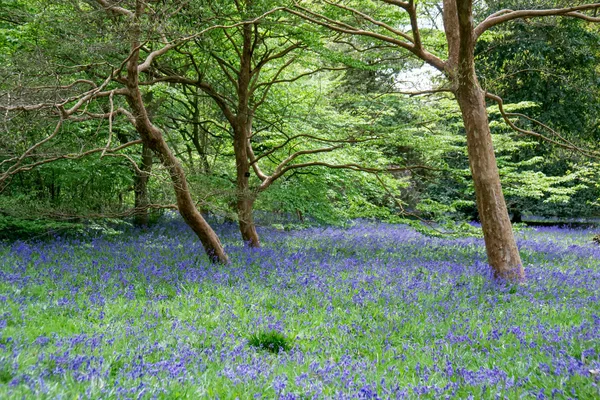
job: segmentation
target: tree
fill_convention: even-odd
[[[153,51],[144,46],[144,32],[151,37],[154,29],[159,29],[147,12],[145,1],[138,0],[116,4],[106,0],[97,0],[88,2],[90,7],[82,8],[80,4],[73,4],[73,9],[64,10],[62,5],[56,7],[57,16],[63,16],[73,12],[88,16],[101,12],[106,16],[100,23],[113,30],[108,33],[119,32],[129,46],[111,48],[114,65],[109,62],[78,64],[66,57],[75,73],[66,77],[74,80],[69,83],[50,86],[50,95],[46,93],[42,101],[32,104],[26,104],[33,98],[20,98],[0,107],[7,112],[44,112],[59,119],[55,129],[49,136],[32,145],[20,155],[4,160],[5,168],[0,178],[0,183],[4,183],[17,173],[36,167],[26,162],[32,155],[58,135],[66,121],[80,122],[95,119],[108,121],[109,138],[106,146],[90,150],[75,156],[66,155],[58,158],[77,158],[96,153],[112,154],[130,146],[142,143],[155,153],[170,175],[179,212],[201,241],[211,261],[227,263],[228,259],[218,237],[199,212],[191,196],[184,169],[167,144],[160,128],[153,124],[143,97],[143,91],[140,85],[140,74],[146,73],[153,60],[189,39],[178,37],[169,42],[159,44],[157,49]],[[123,115],[135,128],[141,139],[123,144],[115,148],[111,147],[113,119]],[[105,107],[99,112],[92,112],[87,108],[93,103],[103,102]],[[125,100],[130,109],[115,102],[119,96]],[[44,95],[44,89],[33,90],[34,98]],[[76,92],[79,86],[88,86],[89,90]],[[87,74],[86,79],[76,76],[82,71]],[[47,163],[55,160],[47,159],[36,163]],[[97,42],[98,37],[85,38]],[[88,53],[88,59],[93,57]]]
[[[311,1],[297,3],[287,11],[308,21],[344,34],[361,36],[395,45],[443,73],[449,84],[439,90],[452,92],[459,104],[466,133],[469,163],[475,189],[477,206],[481,220],[488,260],[496,276],[511,280],[524,280],[524,271],[512,229],[502,189],[492,141],[486,105],[486,93],[479,84],[475,63],[475,47],[478,39],[487,31],[500,24],[518,19],[551,16],[567,16],[596,22],[597,18],[591,17],[583,12],[600,8],[599,3],[554,9],[528,10],[502,10],[488,16],[478,24],[474,22],[473,0],[444,0],[442,6],[447,57],[443,60],[439,50],[434,47],[428,49],[427,31],[420,30],[417,2],[397,0],[331,2],[325,0],[317,2]],[[383,3],[403,12],[408,17],[409,33],[386,22],[385,17],[377,14],[377,3]]]
[[[306,45],[300,29],[272,12],[278,9],[272,1],[239,0],[231,4],[197,3],[198,9],[190,10],[187,18],[195,19],[199,12],[209,15],[210,21],[234,21],[234,26],[224,26],[220,29],[209,32],[203,40],[190,41],[178,49],[182,57],[173,57],[167,62],[155,62],[151,69],[153,82],[164,82],[197,89],[213,100],[230,127],[236,167],[236,209],[242,240],[251,247],[260,247],[260,242],[252,214],[256,197],[289,171],[306,167],[326,164],[313,161],[293,164],[303,156],[331,152],[342,147],[344,143],[357,142],[355,137],[329,139],[323,135],[290,134],[280,143],[260,153],[252,145],[258,141],[259,134],[255,129],[255,120],[261,108],[265,106],[275,85],[294,82],[304,77],[332,68],[315,65],[306,59]],[[271,175],[259,165],[265,157],[294,148],[301,141],[310,142],[300,150],[292,150],[275,166]],[[260,182],[254,186],[251,180],[253,172]],[[262,121],[262,125],[276,125],[274,123]],[[192,96],[198,95],[192,91],[186,90]]]

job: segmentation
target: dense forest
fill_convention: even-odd
[[[46,297],[72,286],[114,297],[176,299],[184,284],[242,285],[245,289],[227,294],[238,302],[256,295],[252,284],[274,285],[280,296],[300,282],[297,267],[304,261],[306,278],[325,292],[281,308],[296,313],[332,301],[319,298],[338,282],[366,284],[379,275],[378,301],[416,305],[420,297],[400,300],[380,282],[421,290],[422,276],[449,276],[447,284],[466,294],[451,307],[463,309],[472,289],[483,297],[530,293],[536,300],[558,286],[528,287],[546,276],[561,280],[542,268],[564,272],[566,263],[546,266],[546,257],[573,265],[577,289],[568,294],[597,304],[597,257],[592,230],[557,232],[556,243],[541,250],[527,240],[546,240],[546,228],[534,239],[531,226],[556,225],[593,228],[600,220],[600,4],[581,1],[541,0],[0,0],[0,227],[5,287],[30,288],[28,283],[39,278]],[[262,385],[278,398],[328,398],[343,392],[362,398],[402,398],[401,391],[389,392],[384,383],[373,384],[371,397],[357,388],[309,390],[297,382],[294,391],[277,390],[277,378],[266,374]],[[249,338],[255,346],[292,351],[294,345],[271,323],[267,330]],[[598,375],[600,348],[585,349],[586,338],[578,350],[580,376]],[[507,387],[508,374],[500,383],[473,383],[482,391],[426,391],[430,396],[487,396],[486,385]],[[0,358],[0,382],[25,385],[18,366]],[[77,261],[60,272],[52,265],[40,278],[31,268],[60,258],[63,253]],[[184,391],[181,397],[251,397],[250,392],[208,390],[201,393]],[[577,377],[570,393],[564,386],[549,386],[586,399],[597,392]],[[145,253],[143,276],[117,268],[121,256],[132,262]],[[136,396],[133,382],[125,392],[91,391],[89,397]],[[434,294],[422,305],[433,318],[442,318]],[[344,265],[372,265],[372,272],[337,270],[343,258]],[[0,395],[29,396],[41,389],[30,381],[30,391],[0,391]],[[396,260],[406,267],[406,281],[395,282]],[[115,379],[123,366],[114,361],[103,379]],[[562,245],[587,249],[573,256],[558,252]],[[6,328],[12,311],[0,309],[0,328]],[[416,264],[439,262],[445,266],[429,270]],[[5,335],[0,337],[0,350],[11,346]],[[237,316],[251,311],[235,302]],[[587,322],[594,314],[590,309],[578,316]],[[63,297],[77,306],[77,292]],[[319,284],[319,267],[330,270]],[[349,291],[352,301],[366,293]],[[33,301],[32,293],[13,303]],[[368,381],[384,376],[371,370]],[[423,360],[414,360],[418,377]],[[123,249],[109,253],[110,242]],[[131,282],[149,282],[143,290]],[[92,267],[87,273],[74,264]],[[278,258],[288,267],[275,267]],[[511,398],[524,392],[505,392]]]

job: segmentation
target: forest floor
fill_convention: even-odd
[[[594,231],[530,227],[519,231],[519,243],[527,275],[526,285],[496,283],[490,276],[481,239],[443,239],[426,237],[404,226],[363,223],[349,229],[325,228],[283,232],[261,228],[263,249],[248,249],[241,246],[234,226],[218,227],[232,261],[228,266],[210,265],[192,234],[181,222],[174,220],[143,231],[92,238],[76,238],[0,244],[0,398],[165,398],[241,398],[337,398],[492,398],[600,398],[600,247],[591,242]]]

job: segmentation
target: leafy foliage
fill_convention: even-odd
[[[44,220],[29,220],[2,215],[0,215],[0,240],[30,239],[34,238],[38,239],[51,237],[56,235],[67,236],[77,235],[82,233],[84,225],[78,223],[57,221],[48,219]]]
[[[431,220],[442,226],[477,218],[461,122],[453,101],[447,97],[407,98],[393,94],[407,82],[399,82],[420,66],[390,46],[381,46],[363,37],[344,38],[286,13],[276,11],[256,24],[255,65],[266,60],[255,80],[254,104],[261,102],[253,114],[253,144],[264,172],[272,173],[278,163],[297,150],[311,150],[349,138],[357,139],[330,153],[301,155],[296,161],[359,165],[379,169],[419,165],[429,168],[377,174],[319,167],[291,171],[268,190],[257,194],[257,212],[289,217],[297,226],[316,223],[343,225],[355,218],[374,218],[393,222]],[[535,21],[517,21],[486,33],[477,45],[479,76],[485,88],[504,97],[508,111],[523,112],[550,125],[570,139],[586,147],[595,147],[600,109],[597,93],[599,33],[583,22],[566,19],[543,19]],[[0,7],[2,94],[21,87],[19,101],[41,101],[79,93],[81,86],[58,92],[55,86],[108,75],[126,56],[127,21],[108,15],[93,2],[48,2],[9,0]],[[165,131],[171,147],[185,167],[196,200],[203,211],[233,219],[236,198],[235,167],[231,150],[232,130],[219,105],[197,86],[160,80],[144,86],[144,97],[156,125]],[[592,217],[598,214],[598,168],[593,162],[509,132],[494,106],[489,108],[505,195],[513,213],[547,216]],[[83,159],[69,158],[16,175],[4,193],[2,208],[15,217],[115,215],[134,206],[135,169],[130,161],[140,162],[139,149],[133,147],[121,152],[126,158],[90,156]],[[238,108],[235,70],[240,69],[241,28],[213,29],[156,59],[156,69],[142,79],[169,74],[210,83],[234,111]],[[175,38],[188,36],[219,23],[229,24],[262,15],[280,3],[270,0],[234,3],[194,0],[169,15],[171,4],[154,4],[156,15],[143,17],[144,54],[163,45],[157,37]],[[112,137],[106,120],[87,120],[66,124],[51,145],[40,147],[30,159],[35,162],[49,156],[74,155],[91,148],[138,138],[133,128],[121,114],[112,121]],[[38,112],[33,119],[26,113],[7,120],[0,138],[0,163],[24,152],[30,145],[51,135],[55,116]],[[440,57],[447,52],[436,18],[436,1],[419,2],[421,17],[429,22],[422,30],[423,41]],[[390,26],[407,26],[406,14],[372,0],[362,0],[352,3]],[[150,203],[168,205],[175,202],[166,185],[168,172],[155,165],[149,182]],[[330,5],[312,2],[315,10],[337,19],[350,18],[350,14]],[[481,15],[516,5],[509,1],[490,1],[478,5]],[[88,106],[88,112],[108,112],[109,99],[99,99]],[[294,43],[288,57],[268,59]],[[347,19],[383,32],[385,27]],[[123,100],[115,96],[113,107],[127,107]],[[257,188],[261,182],[253,175],[250,186]],[[523,127],[536,127],[520,118]],[[528,2],[530,6],[543,7],[540,2]],[[46,85],[49,89],[28,90]]]
[[[257,348],[265,350],[269,352],[277,354],[281,351],[289,351],[292,347],[289,339],[285,335],[280,332],[276,331],[268,331],[264,332],[262,331],[251,335],[248,341],[249,345]]]

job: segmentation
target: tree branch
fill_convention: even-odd
[[[334,3],[327,0],[323,1],[328,4],[342,9],[350,12],[377,26],[381,27],[390,32],[401,37],[411,43],[416,44],[416,42],[414,38],[382,22],[375,19],[367,14],[355,9],[338,3]],[[408,11],[410,9],[404,8]]]
[[[204,29],[192,35],[174,40],[163,47],[152,52],[146,57],[145,61],[138,66],[138,71],[141,72],[145,71],[151,66],[154,59],[181,45],[197,38],[215,29],[229,29],[247,25],[254,24],[271,14],[284,9],[283,7],[276,7],[251,20],[250,20],[228,25],[215,25]]]
[[[475,28],[474,33],[476,38],[480,37],[484,32],[497,25],[517,19],[538,17],[551,16],[566,16],[584,19],[593,22],[598,22],[600,18],[593,18],[581,13],[580,11],[593,10],[600,9],[600,3],[595,3],[578,6],[554,9],[532,10],[518,10],[514,11],[510,10],[502,10],[499,12],[491,15],[482,22]]]
[[[566,149],[574,151],[593,158],[600,158],[600,154],[597,152],[584,149],[576,145],[560,135],[560,134],[548,126],[538,121],[523,114],[517,113],[505,113],[503,99],[496,95],[490,93],[486,93],[486,98],[493,100],[498,104],[499,110],[506,124],[514,130],[522,134],[534,137]],[[521,117],[546,129],[559,139],[555,140],[537,132],[521,128],[511,121],[509,117]]]
[[[409,42],[379,33],[368,30],[364,30],[327,17],[323,15],[309,10],[295,2],[294,8],[285,8],[284,10],[289,13],[297,16],[318,25],[337,32],[374,38],[397,46],[409,51],[424,61],[440,71],[444,72],[445,63],[441,59],[421,48],[416,47],[411,41]],[[335,3],[328,3],[343,10],[345,6]]]
[[[59,132],[63,124],[63,118],[61,117],[51,135],[44,139],[38,142],[25,151],[19,158],[15,157],[11,159],[5,160],[0,164],[1,165],[7,162],[11,162],[16,160],[15,164],[9,167],[0,177],[0,184],[2,184],[9,176],[13,174],[13,171],[17,170],[25,158],[26,158],[31,154],[38,148],[53,139]]]
[[[302,47],[302,43],[298,42],[290,46],[273,55],[269,55],[261,59],[255,66],[250,73],[251,77],[260,72],[265,65],[271,61],[282,58],[294,50]]]
[[[250,139],[248,139],[247,143],[247,147],[248,157],[251,165],[255,173],[260,180],[264,182],[265,181],[269,178],[267,175],[263,173],[258,164],[258,160],[255,156],[255,154],[252,147]]]
[[[267,188],[273,181],[280,177],[290,170],[315,166],[319,166],[334,169],[347,169],[355,171],[373,173],[393,172],[410,171],[418,169],[430,170],[435,171],[439,171],[440,169],[428,166],[420,165],[401,167],[377,168],[365,167],[355,163],[341,164],[334,164],[318,161],[312,161],[314,162],[309,162],[290,165],[281,169],[278,173],[273,175],[259,187],[259,192]]]
[[[18,173],[28,171],[38,166],[66,159],[79,159],[91,154],[103,152],[108,155],[113,154],[123,149],[137,144],[141,144],[143,140],[136,140],[124,144],[112,149],[106,149],[106,147],[95,148],[81,153],[73,154],[68,154],[52,157],[15,168],[12,167],[7,171],[0,175],[0,193],[4,190],[6,186],[5,182],[11,177]],[[37,144],[40,145],[41,142]]]
[[[117,6],[106,0],[97,0],[98,3],[108,12],[112,12],[125,16],[129,18],[133,18],[135,16],[133,12],[125,8],[118,6]]]

